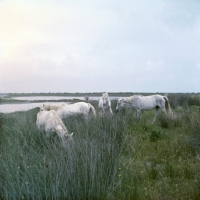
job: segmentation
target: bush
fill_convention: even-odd
[[[159,130],[153,130],[150,135],[150,141],[153,141],[154,142],[162,138],[163,137],[163,133]]]
[[[160,124],[161,128],[169,129],[170,128],[177,127],[182,125],[182,117],[181,115],[177,116],[174,113],[172,116],[168,116],[162,113],[162,115],[161,113],[158,117],[158,120]]]

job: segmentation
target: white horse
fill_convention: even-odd
[[[96,112],[93,106],[89,103],[82,102],[78,102],[78,103],[71,104],[63,106],[59,109],[58,108],[57,112],[61,119],[64,119],[70,116],[79,116],[79,115],[84,117],[87,120],[90,113],[93,114],[94,117],[96,117]]]
[[[102,97],[100,97],[99,101],[98,106],[100,109],[100,114],[105,113],[106,110],[108,110],[112,116],[113,114],[111,107],[111,102],[109,98],[107,91],[106,93],[102,93]]]
[[[57,104],[53,103],[55,104],[44,104],[40,107],[40,111],[46,110],[47,111],[53,110],[57,110],[61,108],[67,104],[63,103],[55,103]]]
[[[57,134],[62,140],[63,146],[66,147],[66,141],[73,138],[72,137],[73,133],[69,134],[69,133],[66,127],[56,112],[57,111],[52,110],[48,111],[40,111],[37,115],[36,125],[39,130],[44,131],[46,132],[46,136],[48,137],[54,133],[58,133]]]
[[[121,108],[125,106],[132,107],[136,110],[135,116],[138,117],[140,116],[140,111],[143,110],[150,110],[154,108],[156,108],[155,115],[153,120],[152,123],[154,123],[156,119],[158,112],[160,107],[161,109],[164,113],[169,115],[172,114],[168,98],[166,96],[162,96],[157,94],[157,95],[146,96],[138,95],[134,95],[132,96],[119,99],[117,103],[116,110],[120,110]]]
[[[86,103],[89,103],[91,100],[89,96],[85,95],[84,98]]]

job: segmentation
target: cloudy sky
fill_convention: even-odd
[[[114,0],[28,0],[0,0],[0,93],[9,92],[122,92],[200,92],[200,0],[194,0]]]

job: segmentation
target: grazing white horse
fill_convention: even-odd
[[[96,117],[96,112],[93,106],[89,103],[82,102],[78,102],[78,103],[71,104],[63,106],[59,109],[58,108],[57,112],[61,119],[64,119],[70,116],[79,116],[79,115],[84,117],[87,120],[90,113],[93,114],[94,117]]]
[[[40,107],[40,111],[46,110],[47,111],[53,110],[57,110],[61,108],[67,104],[63,103],[57,103],[55,104],[44,104]]]
[[[66,142],[68,139],[72,139],[72,137],[73,133],[69,134],[69,133],[66,127],[59,116],[58,115],[55,110],[52,110],[48,111],[40,111],[37,115],[36,125],[39,130],[44,131],[46,132],[46,136],[48,137],[54,133],[58,133],[57,134],[62,140],[63,146],[66,147]]]
[[[108,110],[112,116],[113,114],[111,107],[111,102],[109,98],[107,91],[106,93],[102,93],[102,97],[100,97],[99,101],[98,106],[100,109],[100,114],[105,113],[106,110]]]
[[[125,106],[132,107],[136,110],[135,116],[138,117],[140,116],[140,111],[143,110],[150,110],[154,108],[156,108],[155,115],[153,120],[152,123],[154,123],[156,119],[157,113],[158,115],[159,108],[166,114],[170,115],[171,114],[171,110],[168,98],[166,96],[162,96],[157,94],[157,95],[144,96],[140,95],[134,95],[132,96],[119,99],[117,103],[116,110],[120,110],[121,108]]]

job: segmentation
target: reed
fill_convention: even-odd
[[[125,120],[117,117],[113,118],[107,115],[103,118],[98,116],[96,119],[91,119],[87,122],[81,119],[74,119],[66,120],[65,122],[69,130],[74,132],[74,136],[73,141],[69,141],[66,149],[63,148],[60,140],[56,135],[50,138],[46,138],[45,136],[38,132],[35,125],[37,109],[26,112],[21,112],[3,115],[2,126],[3,134],[1,158],[2,162],[1,169],[2,180],[1,184],[1,198],[6,199],[60,199],[105,199],[116,185],[117,171],[119,156],[123,142],[124,133],[126,126]]]
[[[60,138],[56,135],[49,138],[39,132],[35,126],[36,116],[39,109],[35,109],[25,112],[19,112],[0,115],[0,143],[1,147],[0,156],[1,160],[0,171],[0,199],[7,199],[114,199],[199,199],[200,193],[200,175],[199,170],[200,164],[199,109],[199,105],[182,105],[172,100],[169,102],[173,105],[174,118],[168,118],[160,113],[155,123],[151,125],[151,120],[154,115],[154,111],[143,111],[140,119],[134,119],[134,111],[130,109],[124,110],[118,114],[114,112],[114,116],[107,115],[104,117],[97,116],[96,120],[92,118],[87,122],[80,118],[70,118],[64,121],[70,132],[74,132],[74,136],[73,141],[70,141],[64,150]],[[113,112],[116,105],[116,101],[112,101]],[[97,104],[92,104],[94,105],[97,110]],[[187,100],[181,102],[187,102]]]

